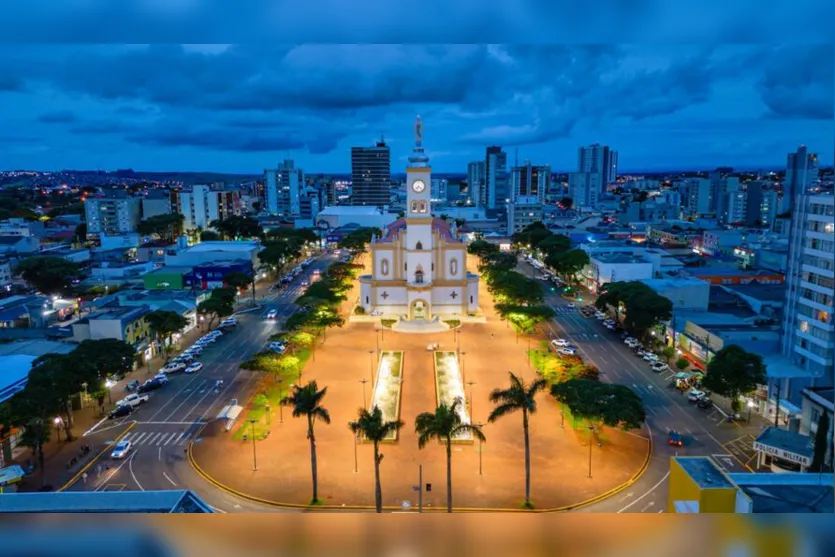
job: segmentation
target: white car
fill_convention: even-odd
[[[665,363],[660,362],[656,362],[651,365],[651,368],[653,372],[657,372],[658,373],[666,371],[670,369],[668,365]]]
[[[566,307],[570,309],[574,309],[576,307],[575,303],[571,302],[572,303],[568,303]]]
[[[647,352],[643,355],[643,359],[649,362],[654,363],[658,361],[659,359],[658,355],[651,352]]]
[[[551,340],[551,344],[556,347],[566,347],[570,345],[569,341],[565,339],[559,338]]]
[[[186,364],[181,362],[171,362],[162,368],[161,371],[164,373],[173,373],[185,369]]]
[[[132,447],[132,445],[130,441],[123,440],[118,442],[114,448],[110,455],[112,459],[124,459],[129,453]]]
[[[638,340],[632,337],[627,337],[624,341],[624,343],[631,347],[633,347],[639,344]]]
[[[286,345],[284,343],[278,342],[273,342],[269,345],[268,349],[275,352],[279,353],[283,353],[286,349]]]
[[[214,335],[207,335],[205,336],[200,338],[197,342],[199,344],[215,343],[217,337]]]
[[[195,362],[185,368],[184,373],[189,374],[194,373],[199,371],[203,368],[203,364],[200,362]]]
[[[204,336],[214,337],[218,337],[223,336],[223,332],[217,329],[211,331]]]
[[[194,354],[199,355],[203,352],[203,347],[196,344],[194,344],[185,351],[185,352]]]
[[[164,373],[159,373],[154,376],[153,380],[159,381],[165,383],[169,381],[168,376]]]
[[[266,316],[266,319],[271,320],[273,320],[277,318],[277,310],[275,309],[271,309],[273,310],[269,310]]]
[[[606,319],[606,314],[600,311],[596,311],[595,314],[594,314],[597,319],[600,320]]]
[[[557,354],[558,353],[562,355],[572,355],[570,356],[576,355],[577,351],[575,348],[571,347],[562,347],[557,350]]]
[[[688,402],[697,402],[700,398],[706,397],[706,393],[704,391],[693,389],[688,393]]]

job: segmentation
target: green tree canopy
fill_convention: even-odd
[[[156,215],[143,220],[137,225],[137,232],[143,235],[150,235],[154,234],[172,243],[182,232],[184,217],[181,213],[170,213],[166,214]]]
[[[480,258],[482,260],[489,255],[494,253],[498,253],[500,249],[497,245],[489,242],[483,239],[477,239],[468,244],[468,253]]]
[[[92,392],[104,386],[104,381],[108,378],[114,376],[122,376],[133,370],[136,353],[133,346],[121,340],[115,339],[88,339],[81,342],[71,354],[74,360],[82,362],[84,366],[90,366],[92,373],[87,388],[88,392]]]
[[[756,390],[757,386],[766,383],[766,368],[760,355],[747,352],[738,345],[732,344],[721,349],[708,363],[706,374],[702,381],[702,385],[707,389],[730,399],[735,405],[733,410],[738,411],[739,398]]]
[[[543,305],[525,306],[511,304],[499,303],[494,306],[501,317],[508,320],[518,327],[519,331],[523,333],[530,333],[534,331],[537,325],[554,317],[555,313],[551,307]]]
[[[611,427],[620,427],[624,429],[632,429],[639,428],[646,418],[645,410],[641,398],[627,386],[600,382],[587,379],[578,378],[551,385],[551,394],[561,403],[566,405],[575,417],[594,423],[601,423]]]
[[[327,270],[327,276],[336,281],[341,281],[355,278],[360,270],[362,270],[363,266],[358,264],[347,262],[346,263],[338,262],[330,265]]]
[[[263,234],[263,230],[257,220],[250,217],[233,215],[224,219],[213,220],[209,225],[218,232],[223,238],[231,240],[239,238],[260,238]]]
[[[360,251],[364,251],[371,240],[373,235],[379,233],[379,229],[372,227],[362,227],[351,232],[338,241],[338,247],[344,249],[348,249]]]
[[[197,310],[198,314],[209,317],[208,327],[211,328],[214,320],[230,316],[234,311],[235,292],[234,288],[225,287],[223,288],[217,288],[213,290],[211,296],[206,300],[198,305]]]
[[[833,416],[825,411],[820,414],[814,438],[813,458],[809,470],[810,472],[819,473],[830,472],[832,469],[833,458],[832,457],[832,438],[830,430],[830,421]]]
[[[661,321],[670,319],[672,312],[672,301],[658,294],[642,282],[635,281],[615,282],[606,285],[594,304],[598,309],[605,310],[609,308],[620,310],[624,323],[630,331],[639,336],[645,336],[647,331]]]
[[[222,240],[222,236],[218,233],[210,230],[200,231],[200,241],[203,242],[214,241],[218,241]]]
[[[568,284],[576,284],[576,275],[586,267],[589,263],[589,256],[585,251],[578,249],[574,249],[562,252],[551,252],[546,256],[545,263],[549,267]]]
[[[557,254],[569,251],[571,246],[570,240],[567,236],[554,234],[552,234],[538,244],[538,250],[544,253],[546,257]]]
[[[25,259],[18,263],[15,269],[15,273],[20,276],[35,289],[46,295],[71,293],[74,280],[82,278],[83,274],[78,265],[63,258],[52,256],[36,256]]]
[[[554,235],[541,221],[535,221],[518,232],[512,234],[511,239],[512,243],[523,246],[530,246],[531,249],[539,249],[539,244]]]
[[[259,258],[261,262],[268,266],[271,272],[275,272],[288,262],[300,256],[301,254],[302,241],[298,238],[294,237],[290,237],[285,239],[275,239],[264,241],[264,248],[259,253]]]
[[[164,346],[164,350],[167,358],[169,351],[170,339],[173,334],[182,331],[188,324],[188,320],[177,312],[161,310],[156,310],[146,314],[145,318],[156,339],[165,341]]]
[[[287,240],[296,240],[299,244],[310,243],[316,243],[319,239],[317,232],[311,228],[282,228],[280,227],[271,229],[267,232],[267,236],[272,239]]]
[[[514,270],[517,264],[517,254],[509,252],[492,251],[485,254],[481,259],[479,270],[484,273],[485,268],[489,268],[490,272],[495,273],[499,273]]]
[[[236,272],[231,272],[223,276],[223,282],[228,286],[238,289],[246,289],[251,286],[254,277],[250,274],[234,271]]]
[[[487,279],[488,286],[493,293],[501,303],[507,303],[515,305],[537,305],[541,303],[544,298],[542,286],[540,282],[526,277],[519,273],[514,271],[509,271],[488,276]]]

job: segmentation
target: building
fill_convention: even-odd
[[[734,194],[740,191],[740,182],[738,177],[734,176],[725,176],[718,170],[710,173],[708,178],[710,186],[709,212],[713,213],[720,221],[729,222],[737,222],[727,220],[728,203],[729,195]]]
[[[833,502],[833,474],[773,473],[730,473],[710,456],[676,456],[671,458],[667,513],[725,513],[760,514],[833,513],[835,509]]]
[[[507,230],[509,235],[518,232],[534,222],[542,221],[543,217],[543,204],[541,200],[535,196],[516,196],[510,200],[507,209]]]
[[[325,208],[317,214],[315,221],[315,227],[321,230],[330,231],[352,225],[367,227],[383,228],[396,220],[397,214],[384,211],[383,208],[367,206],[334,206]]]
[[[809,153],[806,146],[801,145],[796,152],[788,154],[784,181],[782,185],[783,205],[780,212],[788,212],[792,211],[797,195],[807,195],[818,181],[819,173],[818,155]]]
[[[721,255],[732,255],[735,248],[741,244],[746,238],[746,233],[736,230],[704,230],[702,238],[701,252],[706,255],[716,256]]]
[[[665,278],[644,279],[640,281],[645,284],[658,294],[665,297],[671,301],[674,311],[682,309],[686,310],[707,311],[710,299],[710,283],[690,277],[671,277]]]
[[[747,224],[748,197],[748,192],[745,190],[735,190],[737,191],[728,192],[722,195],[721,212],[717,213],[717,222],[721,225],[743,225]]]
[[[468,192],[471,201],[474,206],[479,207],[485,206],[484,200],[481,196],[485,189],[485,169],[486,165],[485,161],[475,161],[468,164],[467,180]]]
[[[798,195],[792,215],[788,257],[787,292],[783,325],[784,334],[782,352],[797,366],[807,371],[814,378],[813,385],[832,386],[835,363],[835,320],[833,316],[835,289],[835,200],[832,195]]]
[[[600,193],[604,192],[609,183],[617,182],[618,153],[609,147],[595,143],[578,149],[578,172],[583,173],[595,174],[599,176],[598,182],[601,188]]]
[[[390,149],[382,138],[372,147],[352,147],[351,155],[352,175],[352,188],[351,205],[358,206],[387,207],[390,203],[391,195],[390,187],[391,179]]]
[[[300,193],[305,181],[303,170],[296,168],[293,160],[286,159],[274,169],[268,169],[264,170],[265,183],[266,211],[271,215],[299,216],[301,211],[300,204]]]
[[[495,209],[503,207],[508,197],[507,155],[500,146],[490,146],[486,148],[486,153],[484,167],[484,185],[478,196],[482,206],[491,209]]]
[[[712,265],[707,265],[703,267],[688,267],[685,272],[692,277],[708,281],[714,285],[732,285],[747,284],[755,281],[761,284],[782,284],[785,279],[784,275],[778,272],[755,269],[740,269],[734,264],[727,264],[724,262],[720,261]]]
[[[0,255],[6,255],[29,254],[37,252],[40,247],[40,242],[36,236],[30,236],[13,235],[11,236],[0,236]]]
[[[775,220],[777,215],[781,213],[780,207],[781,201],[778,190],[766,190],[762,192],[762,198],[760,204],[760,223],[752,226],[761,226],[769,230],[773,230]]]
[[[184,218],[183,226],[184,230],[193,230],[197,229],[206,230],[211,228],[211,223],[216,220],[223,220],[232,216],[238,216],[242,215],[240,192],[236,190],[215,189],[208,185],[194,185],[191,191],[178,192],[179,202],[176,204]]]
[[[34,236],[43,237],[46,233],[44,222],[39,221],[29,220],[22,218],[11,218],[0,221],[0,237],[5,236]]]
[[[689,178],[683,181],[683,188],[685,197],[683,211],[689,215],[698,216],[710,214],[711,210],[711,183],[709,179],[703,178]]]
[[[237,260],[230,260],[212,261],[195,265],[193,269],[193,286],[205,290],[210,290],[225,286],[225,276],[231,273],[241,273],[251,277],[253,276],[253,266],[251,261],[247,259],[239,259]]]
[[[258,269],[260,265],[258,254],[262,248],[260,242],[256,241],[207,241],[188,247],[182,248],[174,253],[168,252],[165,256],[165,265],[193,267],[202,264],[214,261],[225,261],[243,259],[251,261],[254,268]]]
[[[90,513],[111,514],[146,513],[163,514],[209,514],[215,511],[194,492],[187,490],[147,490],[138,491],[100,490],[96,491],[72,491],[20,493],[2,494],[3,501],[0,512],[20,514],[33,513]],[[161,539],[153,539],[144,531],[139,532],[133,529],[120,531],[118,540],[135,549],[126,555],[146,555],[150,557],[171,555],[171,551]],[[44,555],[54,552],[54,539],[50,536],[42,536],[36,541],[37,535],[26,539],[27,550]],[[90,542],[88,533],[77,537],[69,530],[63,533],[65,542],[79,548]],[[107,540],[104,531],[98,531],[98,535]]]
[[[626,281],[635,281],[653,278],[653,263],[642,256],[628,253],[599,253],[590,256],[589,264],[585,267],[581,273],[584,284],[593,293],[598,292],[602,286],[608,283]]]
[[[73,334],[72,339],[77,342],[89,339],[114,339],[121,340],[133,346],[138,351],[146,348],[151,335],[149,326],[144,317],[152,310],[147,305],[137,307],[126,307],[106,308],[77,321],[72,324]]]
[[[95,238],[101,235],[117,235],[126,233],[135,232],[141,217],[141,202],[139,198],[129,197],[125,194],[119,195],[113,192],[110,197],[94,198],[87,198],[85,202],[85,211],[88,237]]]
[[[597,173],[579,172],[569,173],[568,186],[568,197],[572,199],[574,209],[597,209],[599,202],[599,197],[604,186],[602,182],[602,175]]]
[[[820,421],[823,415],[829,424],[828,428],[826,457],[824,462],[830,472],[835,464],[833,460],[833,432],[835,432],[835,424],[832,419],[835,414],[835,390],[831,387],[810,387],[803,389],[799,433],[814,438],[817,434]]]
[[[144,198],[141,198],[141,219],[147,219],[156,216],[164,215],[172,213],[171,192],[167,190],[159,190],[155,189],[149,191]]]
[[[447,202],[448,198],[448,179],[433,178],[431,184],[431,201],[438,204]]]
[[[546,193],[549,185],[551,172],[550,166],[535,166],[526,161],[525,165],[513,167],[511,173],[511,199],[518,197],[534,198],[540,203],[544,202]]]
[[[143,277],[144,287],[148,290],[181,290],[190,286],[193,267],[165,266],[149,273],[146,273]]]
[[[416,327],[435,327],[438,331],[446,328],[439,318],[444,315],[465,315],[478,311],[478,276],[468,272],[466,268],[466,246],[457,236],[449,223],[439,218],[432,218],[429,185],[431,181],[431,168],[422,146],[422,127],[418,118],[415,146],[407,168],[407,207],[406,216],[390,224],[382,237],[374,240],[370,246],[372,273],[360,277],[360,305],[367,314],[378,311],[398,319],[395,328],[407,322]]]

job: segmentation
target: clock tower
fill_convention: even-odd
[[[408,222],[426,219],[431,221],[431,208],[430,204],[431,194],[431,170],[428,159],[422,146],[423,125],[418,115],[415,125],[415,145],[412,154],[409,158],[409,165],[407,169],[407,177],[406,181],[407,193],[406,217]]]

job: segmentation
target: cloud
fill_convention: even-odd
[[[781,48],[769,59],[764,72],[757,85],[763,101],[773,116],[780,118],[793,118],[831,120],[835,114],[835,53],[831,45],[794,45]]]
[[[44,123],[57,123],[59,124],[75,122],[78,118],[74,112],[67,110],[59,110],[61,111],[56,111],[44,113],[38,116],[38,121]]]

